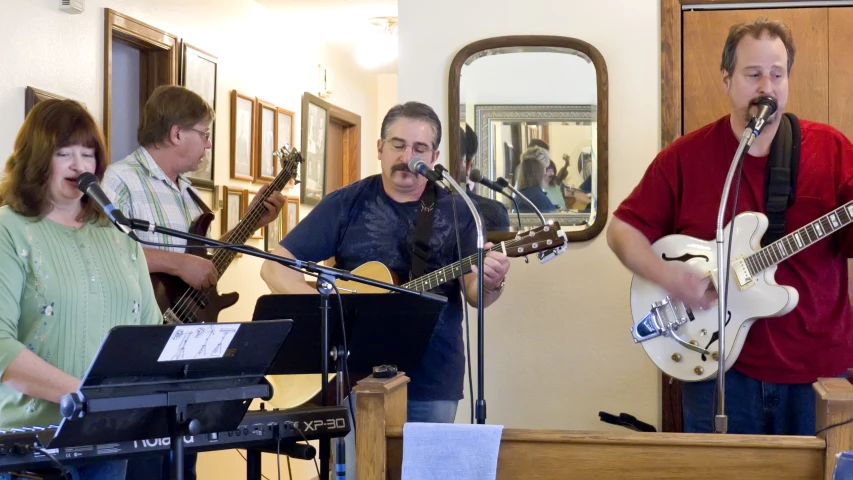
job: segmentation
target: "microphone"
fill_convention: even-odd
[[[93,173],[85,172],[78,177],[77,181],[78,189],[80,190],[99,206],[107,216],[121,231],[138,241],[136,234],[130,229],[130,222],[120,210],[115,207],[104,192],[99,186],[97,177]]]
[[[441,175],[429,167],[424,160],[419,157],[412,157],[408,163],[408,167],[411,172],[418,174],[440,185],[443,184]]]
[[[503,190],[505,187],[500,186],[483,176],[481,172],[477,169],[472,169],[467,177],[474,182],[479,183],[484,186],[499,193],[506,194]]]
[[[501,188],[508,188],[518,197],[523,200],[526,204],[530,206],[537,215],[542,223],[543,226],[547,224],[546,220],[539,209],[525,196],[502,177],[499,177],[493,182]]]
[[[757,112],[750,122],[750,126],[755,136],[759,135],[761,130],[769,117],[775,113],[778,107],[777,100],[771,96],[767,95],[763,95],[752,101],[751,104],[757,106]]]

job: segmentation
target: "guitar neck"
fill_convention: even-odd
[[[275,192],[281,191],[290,179],[291,175],[288,171],[283,171],[270,183],[268,188],[244,217],[223,241],[235,245],[243,245],[252,235],[257,230],[256,226],[258,221],[267,211],[264,202]],[[232,250],[222,249],[217,249],[213,255],[211,260],[217,269],[219,276],[221,276],[231,263],[238,253]]]
[[[758,273],[787,259],[811,245],[834,233],[853,222],[853,200],[810,223],[770,244],[746,258],[746,264],[753,275]]]
[[[471,271],[471,267],[476,264],[478,255],[474,254],[445,267],[415,279],[401,286],[411,290],[422,292],[430,290],[446,282],[457,278]],[[498,243],[486,251],[499,251],[503,250],[505,242]]]

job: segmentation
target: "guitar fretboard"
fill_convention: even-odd
[[[477,263],[477,254],[474,254],[450,265],[417,278],[403,285],[403,287],[412,290],[421,292],[433,289],[446,282],[459,277],[471,271],[471,267]],[[495,245],[485,251],[501,251],[505,241]]]
[[[768,245],[745,259],[746,264],[751,274],[756,275],[762,271],[783,261],[811,245],[853,222],[853,200],[812,222]]]

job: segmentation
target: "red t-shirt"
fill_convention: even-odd
[[[795,287],[799,293],[799,303],[793,311],[783,316],[757,320],[750,329],[742,351],[733,368],[757,380],[776,383],[805,383],[815,381],[818,377],[837,376],[853,365],[853,316],[848,298],[847,259],[853,252],[853,231],[849,226],[817,242],[778,265],[775,277],[777,284]],[[728,115],[717,121],[678,139],[657,155],[640,182],[613,214],[638,229],[652,242],[668,234],[684,234],[712,242],[715,237],[717,216],[724,182],[740,140],[732,130]],[[786,212],[786,235],[853,199],[853,144],[837,130],[827,125],[801,120],[801,152],[795,202]],[[765,212],[764,197],[768,157],[755,157],[746,154],[736,212],[752,211]],[[733,182],[724,222],[729,223],[735,186]]]

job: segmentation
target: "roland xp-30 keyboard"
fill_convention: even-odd
[[[350,430],[350,424],[345,405],[326,407],[249,411],[235,430],[183,437],[186,453],[237,448],[254,448],[275,452],[279,441],[294,441],[306,439],[332,438],[345,436]],[[56,426],[15,429],[0,433],[0,472],[4,472],[51,467],[56,465],[49,457],[34,448],[46,446],[56,433]],[[93,445],[45,449],[63,465],[85,463],[94,459],[125,458],[138,454],[167,453],[170,448],[170,438],[162,438]]]

